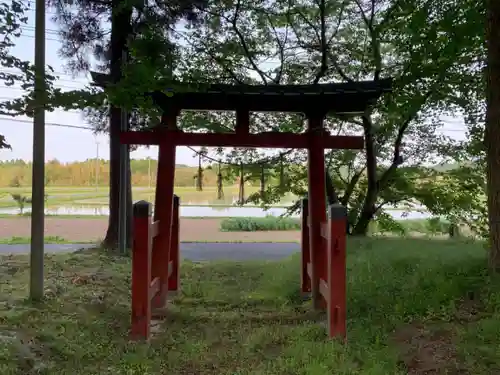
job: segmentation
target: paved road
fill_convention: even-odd
[[[193,261],[226,260],[238,261],[251,260],[278,260],[287,257],[296,252],[300,251],[300,245],[297,243],[181,243],[181,257]],[[48,253],[53,253],[70,252],[85,248],[93,247],[88,244],[45,244],[45,251]],[[30,245],[26,244],[12,245],[0,244],[0,254],[25,254],[30,252]]]

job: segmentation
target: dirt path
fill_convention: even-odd
[[[181,232],[180,230],[181,241],[187,242],[194,241],[219,242],[244,241],[247,242],[271,242],[300,241],[300,231],[245,232],[220,232],[219,227],[220,219],[181,219]],[[77,218],[73,219],[57,218],[46,218],[45,225],[45,236],[58,236],[69,241],[97,241],[103,238],[107,227],[107,219],[91,219]],[[30,237],[30,218],[24,217],[25,218],[0,219],[0,238],[21,237]]]

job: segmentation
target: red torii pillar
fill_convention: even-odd
[[[327,260],[326,250],[321,232],[322,223],[326,222],[327,217],[326,214],[325,165],[324,146],[322,139],[323,135],[323,121],[326,114],[320,113],[310,113],[306,115],[307,117],[307,130],[310,136],[310,144],[308,150],[308,187],[309,239],[311,262],[313,266],[311,270],[311,291],[313,304],[316,309],[320,309],[325,307],[325,303],[319,291],[319,282],[321,276],[325,276]],[[315,265],[322,268],[317,268]]]
[[[168,228],[171,230],[163,230],[153,239],[154,248],[160,248],[171,249],[172,236],[174,187],[176,151],[177,144],[171,139],[164,137],[159,145],[159,151],[157,171],[157,178],[155,196],[154,220],[161,222],[162,228]],[[160,292],[152,299],[152,308],[161,308],[165,306],[167,300],[168,290],[168,275],[162,270],[168,263],[170,255],[166,252],[153,253],[152,266],[152,277],[160,277]],[[168,129],[176,129],[176,124],[178,111],[173,111],[166,113],[162,116],[162,124]]]

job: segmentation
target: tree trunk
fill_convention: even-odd
[[[334,186],[333,181],[329,173],[326,170],[325,188],[327,196],[327,201],[329,206],[330,205],[335,204],[339,202],[338,195],[336,191]]]
[[[118,244],[118,236],[120,181],[119,177],[120,163],[120,145],[119,136],[121,129],[121,118],[122,116],[120,108],[112,107],[110,115],[110,173],[109,206],[110,211],[108,227],[106,235],[103,241],[102,246],[106,248],[116,248]],[[117,82],[121,79],[122,63],[123,54],[127,47],[127,39],[131,29],[130,25],[132,13],[131,8],[123,7],[121,0],[113,0],[112,5],[111,38],[111,51],[110,74],[113,81]],[[131,214],[131,204],[132,200],[131,195],[130,172],[130,158],[128,153],[127,159],[128,171],[127,194],[130,204],[129,217]],[[127,241],[130,247],[131,239],[131,230],[126,230],[129,235]],[[131,228],[131,216],[127,220],[127,227]]]
[[[118,127],[118,133],[121,119],[121,112],[119,108],[112,108],[110,116],[110,155],[109,178],[109,218],[107,232],[102,244],[103,248],[116,248],[118,243],[119,203],[119,192],[120,148],[119,138],[118,137],[116,128]],[[114,125],[118,122],[118,126]]]
[[[119,208],[120,202],[119,198],[120,194],[120,181],[119,177],[120,163],[120,144],[118,136],[113,138],[110,133],[110,163],[109,176],[110,180],[109,199],[109,217],[108,226],[105,237],[102,243],[103,247],[109,249],[118,247],[118,238]],[[128,210],[127,211],[127,247],[131,248],[132,238],[132,199],[131,178],[130,157],[130,153],[127,153],[127,177],[126,189]],[[121,121],[121,114],[117,114],[118,120],[116,121]],[[121,112],[118,108],[116,112]],[[113,121],[113,116],[111,116],[111,121]]]
[[[490,266],[496,271],[500,271],[500,2],[497,0],[489,0],[488,5],[487,40],[488,51],[487,68],[486,72],[487,76],[487,104],[485,138],[485,144],[487,152],[487,179],[488,201],[488,208],[490,239],[489,262]]]
[[[333,181],[328,171],[326,171],[325,188],[327,196],[327,199],[328,205],[331,205],[339,203],[344,204],[347,208],[347,202],[345,203],[340,202],[339,198],[334,186]],[[346,233],[348,236],[350,233],[351,224],[349,220],[347,218]]]
[[[377,171],[377,163],[374,137],[373,132],[373,127],[370,118],[366,114],[363,118],[364,131],[365,135],[366,162],[366,166],[368,185],[362,209],[357,221],[352,231],[352,235],[361,236],[367,236],[369,225],[375,214],[375,206],[378,193],[378,187],[376,171]]]
[[[377,191],[373,192],[368,188],[362,210],[352,231],[352,235],[357,236],[366,236],[368,233],[369,225],[374,217],[375,213],[375,204],[377,196]]]

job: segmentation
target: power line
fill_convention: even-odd
[[[24,33],[20,35],[16,38],[21,38],[26,37],[34,39],[35,37],[36,36],[32,35],[25,34]],[[62,42],[61,41],[60,39],[48,38],[46,36],[45,40],[48,41]]]
[[[76,90],[80,89],[83,87],[70,86],[57,83],[59,82],[63,82],[75,84],[80,84],[84,85],[87,84],[91,84],[91,80],[84,81],[84,78],[77,78],[81,80],[76,82],[76,79],[61,79],[57,78],[54,82],[57,88]],[[22,90],[24,89],[14,86],[4,86],[0,89],[15,90]],[[14,70],[0,69],[0,73],[17,74],[19,73]],[[59,72],[52,72],[54,73],[49,72],[49,74],[53,74],[57,76],[62,75],[69,77],[71,77],[71,75],[65,73]]]
[[[64,79],[64,81],[71,82],[75,82],[75,79],[84,79],[81,77],[75,77],[71,74],[63,72],[55,71],[54,71],[50,73],[60,76],[64,76],[72,79]],[[11,73],[17,73],[17,71],[13,69],[3,68],[2,69],[1,67],[0,72]]]
[[[49,28],[45,28],[45,30],[46,34],[50,34],[59,36],[60,31],[52,29]],[[27,25],[21,25],[20,28],[22,30],[35,31],[35,27]]]
[[[75,90],[80,90],[84,87],[74,87],[65,85],[57,84],[57,80],[55,83],[55,87],[58,88],[62,89]],[[0,90],[14,90],[25,91],[23,88],[14,86],[2,86],[1,88],[0,86]]]
[[[57,82],[78,83],[86,84],[91,83],[90,80],[84,81],[83,78],[67,79],[63,79],[59,78],[55,81]],[[14,74],[18,74],[20,73],[16,71],[11,69],[12,70],[4,69],[0,69],[0,73]],[[69,77],[73,77],[69,74],[67,74],[60,72],[52,72],[48,71],[47,73],[52,74],[57,76],[62,75]],[[15,87],[13,86],[5,86],[8,87]],[[77,81],[79,79],[82,81]]]
[[[45,124],[46,126],[61,127],[85,130],[95,131],[95,129],[91,127],[78,125],[65,124],[57,123],[46,122]],[[19,119],[7,117],[3,116],[4,117],[0,117],[0,120],[16,122],[30,124],[34,123],[33,122],[32,120]]]

